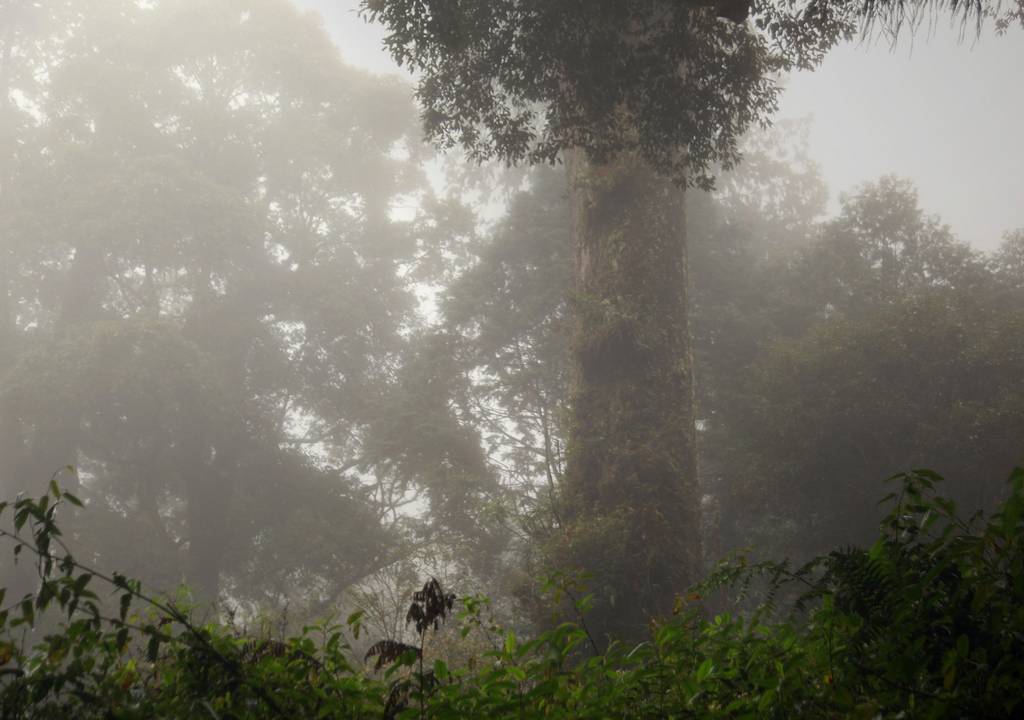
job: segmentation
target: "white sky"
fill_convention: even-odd
[[[789,77],[778,118],[813,116],[810,154],[820,165],[835,202],[839,193],[888,173],[909,177],[917,184],[925,211],[940,215],[960,237],[983,249],[994,249],[1004,231],[1024,226],[1024,31],[1014,27],[1002,38],[988,30],[978,41],[959,41],[957,32],[942,26],[892,51],[887,43],[848,45],[835,49],[818,70]],[[381,48],[382,28],[365,24],[357,15],[358,0],[298,0],[299,4],[320,11],[347,61],[379,73],[402,72]]]
[[[1015,29],[1000,37],[989,31],[976,41],[958,42],[958,33],[945,28],[930,37],[920,37],[892,52],[887,45],[837,47],[817,71],[790,77],[779,116],[812,116],[811,155],[819,164],[834,196],[860,183],[890,172],[911,178],[919,189],[922,207],[947,221],[961,238],[988,250],[996,245],[1004,231],[1024,226],[1024,30]]]

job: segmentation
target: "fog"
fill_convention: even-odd
[[[890,173],[914,179],[925,207],[942,216],[962,239],[981,249],[994,250],[1004,231],[1024,225],[1024,180],[1018,170],[1024,147],[1018,121],[1024,111],[1024,87],[1019,79],[1024,63],[1024,43],[1019,33],[997,36],[991,33],[977,39],[943,23],[916,38],[904,37],[896,48],[883,41],[836,48],[817,71],[798,74],[790,80],[779,116],[813,116],[809,153],[821,164],[823,174],[834,195],[870,178]]]
[[[403,637],[408,594],[431,575],[459,594],[486,593],[503,623],[525,629],[549,625],[543,577],[582,570],[599,588],[632,587],[643,566],[645,590],[598,598],[596,612],[627,619],[672,609],[673,599],[732,550],[797,561],[875,537],[888,476],[931,467],[964,511],[991,510],[1007,495],[1006,476],[1024,461],[1024,31],[964,36],[944,18],[891,46],[883,39],[841,41],[814,71],[776,72],[779,108],[770,111],[771,84],[735,82],[758,109],[734,139],[711,112],[714,141],[651,150],[634,128],[614,139],[625,151],[605,158],[604,147],[561,147],[550,162],[475,161],[471,140],[486,139],[487,103],[437,147],[425,142],[422,121],[451,111],[444,88],[414,92],[441,60],[410,77],[381,46],[388,31],[360,16],[354,0],[0,0],[0,499],[41,495],[52,479],[83,502],[60,510],[63,541],[87,565],[138,578],[154,592],[184,595],[207,617],[290,628],[363,608],[373,637]],[[0,582],[14,599],[39,585],[30,562],[17,564],[4,546]],[[692,151],[715,177],[715,188],[681,187],[674,163]],[[646,91],[617,102],[608,130],[637,104],[663,105]],[[545,103],[532,96],[509,100],[508,117]],[[582,82],[573,103],[604,102]],[[524,128],[544,126],[540,110]]]

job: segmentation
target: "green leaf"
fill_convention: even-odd
[[[773,689],[767,689],[762,695],[758,702],[758,711],[764,712],[771,706],[775,699],[777,692]]]
[[[31,598],[26,598],[20,603],[21,612],[23,620],[31,626],[34,626],[34,622],[35,612]]]
[[[355,639],[359,639],[362,627],[361,622],[365,612],[362,610],[357,610],[349,615],[346,619],[346,624],[351,630]]]
[[[152,635],[147,644],[147,650],[146,652],[147,658],[150,662],[154,662],[158,659],[159,649],[161,642],[161,638],[156,635]]]
[[[969,639],[966,634],[961,634],[957,640],[956,646],[957,654],[960,658],[967,658],[969,655]]]

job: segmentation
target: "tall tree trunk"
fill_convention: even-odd
[[[14,163],[13,121],[10,116],[10,62],[12,43],[9,31],[7,36],[1,37],[0,58],[0,382],[13,359],[14,329],[14,318],[10,290],[10,275],[13,258],[10,247],[10,238],[4,224],[8,217],[10,185]],[[13,496],[7,492],[13,489],[16,459],[20,454],[16,425],[0,396],[0,496],[5,498]]]
[[[177,464],[181,467],[186,506],[188,549],[185,577],[197,600],[207,611],[213,611],[219,597],[220,579],[230,534],[229,518],[234,489],[231,479],[238,474],[237,461],[246,455],[244,432],[240,435],[204,410],[195,407],[197,423],[185,441],[183,454]],[[219,297],[212,288],[209,265],[204,263],[194,270],[193,290],[194,298],[184,329],[184,335],[217,360],[210,370],[215,373],[225,396],[242,408],[246,405],[246,358],[254,327],[253,313],[258,311],[259,303],[246,303],[244,297]]]
[[[199,603],[207,606],[218,601],[221,573],[226,550],[229,496],[225,491],[225,481],[214,473],[210,468],[206,467],[199,470],[188,478],[186,515],[189,544],[186,572],[186,580]]]
[[[651,617],[670,613],[676,595],[700,575],[702,560],[696,458],[692,358],[687,311],[687,270],[683,192],[659,176],[636,155],[625,154],[609,164],[594,164],[581,152],[574,152],[569,163],[575,259],[574,332],[572,347],[572,418],[566,482],[567,534],[571,564],[590,573],[595,605],[589,625],[596,636],[641,637]]]
[[[232,488],[229,479],[232,472],[230,457],[234,455],[234,449],[227,444],[213,445],[198,431],[186,444],[186,453],[180,462],[184,472],[188,551],[185,577],[199,604],[211,611],[219,596],[220,580],[229,536],[228,527]]]
[[[83,328],[103,317],[103,291],[106,278],[104,257],[94,240],[87,238],[78,245],[65,277],[65,284],[54,326],[54,343],[58,346],[74,342]],[[67,466],[78,467],[82,410],[72,402],[64,402],[60,411],[39,418],[28,445],[29,459],[22,482],[31,488],[43,487],[54,473]],[[65,475],[61,481],[68,490],[76,491],[73,475]]]
[[[7,499],[14,497],[20,489],[17,482],[18,464],[23,454],[21,431],[16,417],[5,396],[3,382],[14,361],[14,345],[16,338],[9,292],[8,271],[10,255],[5,244],[5,239],[0,229],[0,498]],[[0,198],[0,212],[2,212],[2,198]]]
[[[11,192],[15,169],[15,148],[14,125],[10,101],[11,81],[12,30],[8,29],[0,38],[0,155],[0,500],[12,500],[24,487],[23,469],[25,457],[22,429],[15,409],[5,391],[4,381],[15,360],[16,324],[11,286],[14,259],[10,231],[5,225],[9,222],[12,209]],[[0,557],[0,586],[7,588],[8,596],[18,597],[32,589],[35,579],[28,563],[15,566],[11,564],[9,554],[5,553],[6,557]]]
[[[9,37],[0,37],[0,121],[0,377],[13,355],[15,321],[10,286],[11,267],[14,261],[9,230],[5,225],[9,220],[11,209],[10,192],[14,174],[15,156],[14,126],[10,106],[10,73],[12,41]]]
[[[0,368],[4,368],[11,359],[15,337],[14,330],[14,317],[10,292],[10,282],[9,271],[12,259],[7,240],[1,228],[0,231]],[[0,198],[0,212],[3,212],[3,202]]]
[[[104,284],[107,280],[105,259],[96,238],[85,238],[76,246],[74,257],[67,272],[61,303],[55,325],[55,333],[57,337],[64,338],[76,328],[101,319],[103,315]]]

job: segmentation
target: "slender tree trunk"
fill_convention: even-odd
[[[16,409],[3,383],[15,359],[16,326],[10,284],[12,273],[13,256],[9,229],[5,226],[9,221],[11,206],[10,195],[15,163],[14,125],[10,106],[12,33],[8,28],[6,34],[0,34],[0,149],[0,500],[12,500],[23,488],[22,473],[25,457],[22,431]],[[8,556],[0,558],[0,586],[7,588],[9,597],[18,597],[32,589],[34,579],[27,564],[13,566]]]
[[[12,258],[8,246],[7,239],[0,229],[0,368],[4,368],[11,358],[15,336],[14,331],[14,317],[10,293],[10,282],[9,271]],[[3,206],[2,199],[0,199],[0,212],[3,212]]]
[[[10,209],[10,190],[13,177],[15,160],[15,143],[13,123],[10,106],[10,73],[12,41],[9,37],[0,37],[2,44],[0,48],[0,372],[11,358],[14,335],[14,316],[10,288],[10,276],[13,257],[8,229],[5,226],[8,221]]]
[[[187,515],[189,546],[186,573],[186,579],[200,604],[216,603],[219,595],[220,579],[226,547],[227,502],[221,488],[202,487],[202,483],[219,484],[208,472],[202,475],[190,477],[187,502]]]
[[[6,239],[0,229],[0,498],[7,499],[13,497],[20,489],[17,484],[18,464],[23,454],[20,427],[13,410],[4,396],[3,381],[14,360],[14,345],[16,338],[14,331],[13,314],[10,301],[8,271],[10,255],[5,244]],[[0,212],[2,212],[2,198],[0,198]]]
[[[54,327],[54,343],[72,343],[80,329],[102,317],[103,285],[106,278],[103,255],[93,242],[87,239],[79,244],[66,274],[64,290]],[[28,459],[20,481],[30,488],[43,488],[53,474],[68,466],[78,467],[82,409],[64,398],[59,398],[63,406],[59,412],[47,414],[39,418],[28,445]],[[62,482],[67,489],[75,491],[72,475],[62,477]]]
[[[12,210],[11,192],[15,169],[15,148],[14,125],[10,101],[12,52],[13,46],[12,33],[9,29],[5,36],[0,37],[0,153],[0,383],[15,360],[16,322],[11,286],[14,264],[12,238],[7,224]],[[0,498],[9,499],[22,489],[19,476],[24,454],[21,431],[14,411],[0,394]]]
[[[207,439],[197,436],[189,441],[187,457],[183,458],[188,546],[186,581],[193,591],[198,602],[207,606],[218,601],[220,581],[229,534],[228,530],[231,488],[228,478],[231,471],[228,458],[234,452],[222,445],[217,447],[216,458],[210,459],[211,445]]]
[[[105,291],[104,285],[107,279],[105,260],[96,240],[92,238],[84,238],[75,249],[75,255],[68,270],[55,329],[57,337],[65,336],[76,328],[101,319],[103,315],[102,305]]]
[[[624,155],[609,164],[594,164],[575,151],[569,161],[575,259],[574,330],[572,345],[572,420],[566,483],[567,533],[571,563],[590,573],[595,605],[590,628],[595,635],[634,638],[642,636],[651,617],[670,613],[676,595],[700,575],[702,559],[697,476],[692,359],[687,310],[687,276],[683,192],[659,176],[635,155]]]
[[[186,531],[188,543],[184,578],[198,601],[209,612],[218,599],[226,547],[230,535],[229,514],[233,493],[230,479],[237,471],[230,466],[238,458],[241,445],[220,422],[195,408],[202,420],[185,439],[182,454],[176,462],[180,469],[186,506]],[[243,407],[245,402],[245,365],[248,342],[249,316],[235,298],[227,299],[217,295],[212,286],[212,263],[208,258],[191,269],[193,299],[183,331],[184,336],[218,360],[210,369],[215,373],[227,395]]]

